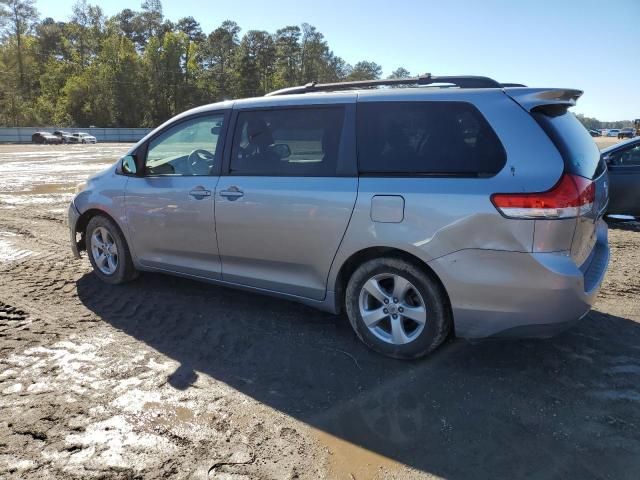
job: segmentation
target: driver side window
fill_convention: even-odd
[[[636,145],[635,147],[629,148],[622,150],[610,155],[609,160],[610,165],[615,166],[640,166],[640,145]]]
[[[218,147],[224,119],[224,114],[214,114],[202,116],[181,122],[165,131],[155,138],[149,144],[145,164],[145,175],[153,176],[162,175],[185,176],[195,176],[212,175],[220,160],[221,152]]]

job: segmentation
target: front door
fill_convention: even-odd
[[[611,153],[607,159],[608,165],[610,186],[609,191],[610,200],[608,212],[614,214],[640,216],[640,143],[637,143]]]
[[[216,190],[216,225],[222,263],[222,280],[319,300],[324,298],[328,273],[349,221],[357,194],[357,178],[355,174],[355,152],[348,152],[342,140],[345,111],[344,106],[243,110],[238,113],[232,144],[228,174],[221,177]],[[340,173],[351,162],[353,174]]]
[[[214,220],[214,194],[219,175],[225,112],[218,112],[188,118],[171,125],[149,141],[143,160],[144,164],[143,175],[129,178],[126,186],[125,209],[134,254],[141,265],[186,274],[219,279],[221,270]]]

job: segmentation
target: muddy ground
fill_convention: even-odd
[[[88,261],[72,259],[64,218],[75,184],[112,161],[129,146],[100,144],[87,146],[0,146],[0,478],[343,479],[394,478],[637,478],[640,467],[640,223],[614,224],[611,229],[612,259],[605,285],[592,313],[577,326],[552,340],[493,341],[471,344],[461,340],[450,341],[430,358],[414,362],[393,361],[373,354],[357,341],[344,317],[335,317],[292,303],[177,278],[148,274],[125,286],[102,285],[91,273]]]

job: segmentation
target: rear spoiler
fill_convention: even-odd
[[[583,93],[583,90],[552,88],[525,88],[515,87],[513,88],[504,88],[504,92],[525,109],[530,112],[534,109],[538,107],[555,105],[568,107],[575,106],[578,99]]]

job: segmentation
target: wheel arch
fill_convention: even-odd
[[[421,269],[435,281],[439,284],[443,291],[446,303],[446,307],[452,323],[452,333],[455,329],[455,324],[452,311],[450,298],[445,285],[433,269],[425,262],[418,257],[406,251],[391,247],[376,246],[365,248],[354,253],[343,262],[337,274],[334,286],[336,306],[337,313],[340,313],[344,308],[346,287],[350,277],[360,265],[372,259],[383,257],[387,257],[398,258],[408,262]]]
[[[86,227],[91,219],[98,215],[103,216],[113,222],[126,243],[129,250],[131,253],[131,248],[130,243],[123,229],[117,220],[117,219],[106,211],[98,208],[89,208],[78,217],[75,226],[75,231],[76,237],[79,233],[80,238],[77,243],[79,251],[86,250]]]

